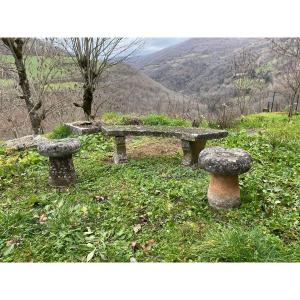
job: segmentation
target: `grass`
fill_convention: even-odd
[[[5,87],[3,88],[12,87],[14,82],[15,81],[8,79],[0,79],[0,87]]]
[[[182,118],[179,117],[173,118],[170,117],[165,114],[161,114],[151,113],[147,115],[139,117],[140,116],[130,115],[123,115],[119,113],[113,112],[107,112],[102,115],[102,121],[108,124],[113,124],[128,125],[132,123],[132,121],[134,121],[138,119],[139,123],[145,125],[149,125],[178,126],[182,126],[186,127],[191,126],[191,122]]]
[[[47,136],[50,139],[61,139],[69,137],[71,135],[71,131],[69,127],[68,127],[64,124],[60,124],[54,128]]]
[[[207,146],[218,145],[229,147],[240,147],[251,153],[255,164],[249,173],[240,176],[242,204],[239,209],[218,212],[209,208],[206,197],[208,175],[204,170],[181,167],[180,163],[182,156],[180,148],[167,154],[153,153],[149,147],[163,142],[166,150],[170,143],[169,139],[142,137],[130,139],[128,143],[129,161],[127,165],[114,165],[111,161],[114,141],[106,139],[100,134],[79,137],[82,144],[81,151],[75,155],[74,160],[78,176],[77,184],[65,190],[58,190],[47,185],[48,161],[34,150],[11,152],[0,146],[0,261],[15,262],[27,261],[42,262],[128,262],[133,259],[141,262],[300,262],[300,228],[299,224],[300,194],[299,132],[300,116],[295,116],[290,123],[284,119],[284,115],[274,114],[261,114],[246,117],[232,129],[226,139],[209,142]],[[274,144],[273,135],[276,130],[288,133],[280,137],[281,142]],[[137,155],[136,150],[144,146],[144,155]]]
[[[143,117],[142,120],[143,120],[143,124],[148,125],[156,125],[175,126],[184,126],[186,127],[191,126],[191,122],[186,120],[179,117],[175,118],[172,118],[166,115],[162,114],[154,114],[154,113]]]
[[[51,73],[50,80],[58,80],[63,77],[63,78],[67,78],[74,73],[74,68],[68,68],[64,66],[61,67],[57,66],[50,72],[53,67],[53,61],[50,57],[46,59],[41,62],[36,56],[27,56],[25,63],[28,76],[31,80],[36,80],[42,71],[47,77],[49,72]],[[59,82],[49,83],[48,87],[53,90],[67,90],[65,89],[72,90],[77,89],[81,84],[76,82],[70,81],[66,81],[64,82]],[[7,88],[13,86],[14,80],[12,79],[0,79],[0,87]],[[14,64],[14,59],[12,55],[0,55],[0,62],[6,62],[4,63]],[[64,58],[65,62],[69,62],[70,58]]]

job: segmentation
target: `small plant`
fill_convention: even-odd
[[[174,126],[182,126],[186,127],[191,126],[191,122],[179,117],[172,118],[164,114],[156,114],[152,113],[142,118],[144,124],[147,125],[155,125]]]
[[[215,128],[219,128],[223,129],[228,128],[234,127],[233,126],[236,121],[236,116],[232,108],[231,108],[225,103],[223,103],[214,113],[209,116],[208,121],[209,127]]]
[[[135,115],[123,115],[119,113],[113,112],[107,112],[102,115],[102,120],[104,123],[118,125],[152,125],[175,126],[181,126],[188,127],[192,125],[190,121],[184,119],[179,117],[172,118],[164,114],[158,114],[152,113],[142,117],[139,117]]]
[[[101,119],[104,123],[109,124],[122,124],[123,116],[120,114],[116,112],[106,112],[102,115]]]
[[[126,115],[124,117],[123,115],[122,124],[125,125],[142,125],[143,123],[143,121],[138,117]]]
[[[68,127],[64,124],[60,124],[52,130],[52,132],[48,134],[48,138],[51,139],[61,139],[66,138],[71,135],[71,131],[69,127]]]
[[[142,120],[139,117],[135,115],[124,115],[114,112],[107,112],[102,115],[102,121],[107,124],[122,125],[139,125],[143,124]]]

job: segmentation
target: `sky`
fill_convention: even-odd
[[[188,39],[189,38],[145,38],[143,39],[145,43],[143,49],[140,51],[139,55],[146,55],[163,49],[167,47],[172,46],[176,44],[180,43]]]

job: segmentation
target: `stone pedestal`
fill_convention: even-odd
[[[78,122],[69,123],[65,123],[66,126],[70,129],[73,134],[83,135],[87,134],[91,134],[101,132],[101,127],[102,125],[100,121],[76,121]]]
[[[225,209],[240,207],[240,191],[238,175],[246,172],[251,168],[252,162],[251,156],[247,152],[242,149],[234,148],[229,149],[220,147],[212,147],[202,151],[199,156],[199,166],[207,171],[211,173],[210,182],[207,195],[209,204],[216,209]]]
[[[198,162],[199,153],[205,148],[206,140],[194,141],[181,140],[182,145],[183,155],[182,165],[187,166],[192,166],[197,164]]]
[[[126,151],[126,137],[124,136],[116,136],[115,139],[115,145],[114,162],[117,164],[125,163],[128,161]]]
[[[49,183],[50,185],[59,187],[64,186],[69,186],[76,182],[76,174],[74,166],[72,159],[72,156],[68,156],[66,157],[49,157],[49,161],[50,165],[49,170],[50,175],[49,178]]]
[[[240,206],[240,191],[238,179],[238,176],[227,176],[216,174],[211,174],[210,182],[207,195],[209,204],[214,208],[218,209],[222,209],[235,208]]]
[[[78,140],[74,139],[63,139],[59,140],[45,140],[41,141],[38,145],[38,150],[41,155],[49,157],[49,181],[50,185],[57,187],[63,187],[72,185],[76,180],[76,174],[72,159],[72,155],[80,149],[80,144]]]

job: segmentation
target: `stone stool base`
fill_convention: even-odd
[[[211,177],[207,195],[208,197],[208,201],[211,206],[216,209],[222,209],[235,208],[240,206],[240,189],[239,187],[238,176],[230,176],[214,174],[211,174]]]
[[[49,184],[53,186],[58,187],[69,186],[75,183],[76,179],[76,174],[71,155],[67,157],[49,157],[50,169]]]

